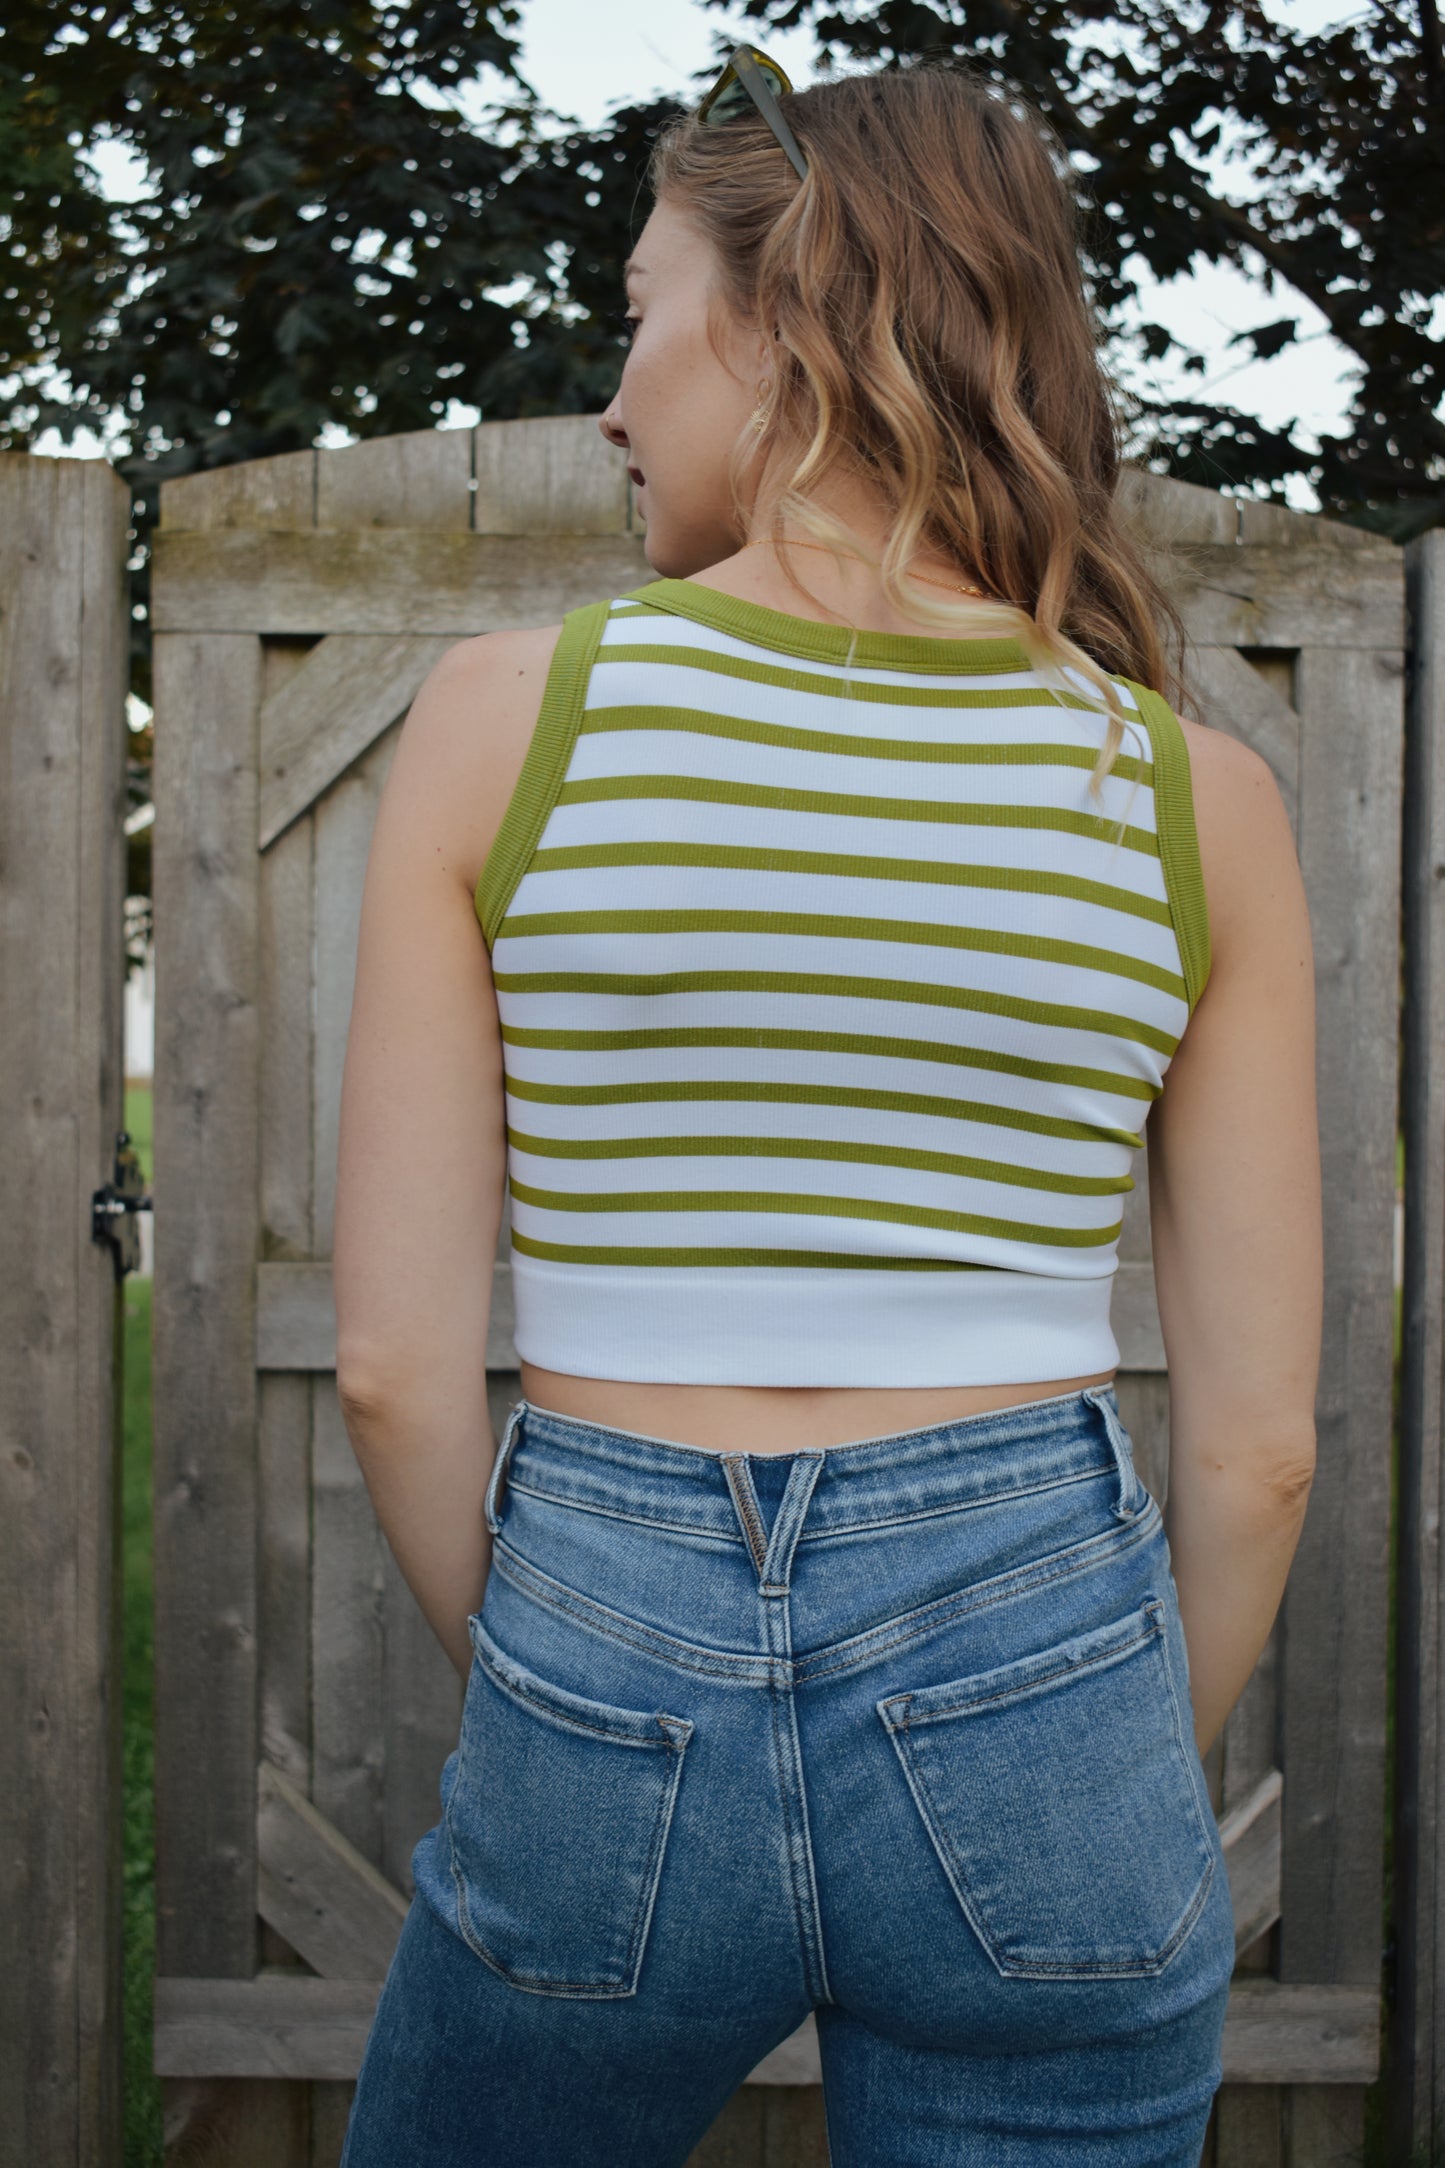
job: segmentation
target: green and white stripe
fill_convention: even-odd
[[[1118,1356],[1107,1318],[1121,1214],[1145,1118],[1208,970],[1208,937],[1182,732],[1158,695],[1116,679],[1131,726],[1098,810],[1087,789],[1104,725],[1093,705],[1047,687],[1016,642],[858,634],[745,604],[690,581],[664,580],[566,619],[527,760],[476,889],[501,1017],[506,1078],[517,1348],[528,1361],[576,1374],[702,1382],[913,1384],[1047,1380],[1107,1368]]]

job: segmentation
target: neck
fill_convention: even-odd
[[[871,631],[915,634],[933,629],[896,607],[885,594],[877,567],[819,545],[815,538],[785,527],[781,541],[756,537],[729,556],[686,576],[721,591],[790,614]],[[905,583],[922,601],[982,609],[996,607],[962,590],[965,583],[979,584],[971,568],[922,552],[909,563]],[[860,542],[881,556],[884,539],[859,534]]]

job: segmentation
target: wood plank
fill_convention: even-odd
[[[1219,1824],[1221,1840],[1225,1851],[1234,1912],[1236,1949],[1242,1952],[1280,1917],[1282,1772],[1272,1768],[1246,1799],[1233,1808]]]
[[[256,1365],[260,1371],[310,1370],[334,1372],[336,1364],[336,1326],[331,1262],[327,1260],[317,1263],[263,1263],[257,1268],[256,1334]]]
[[[310,1518],[311,1486],[311,1386],[308,1377],[282,1374],[262,1375],[258,1380],[259,1539],[257,1568],[259,1751],[303,1787],[310,1781],[312,1746],[310,1653],[312,1604]]]
[[[155,2068],[164,2075],[290,2076],[335,2079],[355,2078],[381,1983],[326,1980],[274,1971],[246,1980],[158,1977],[155,1992]],[[1223,2061],[1225,2082],[1351,2086],[1372,2083],[1378,2068],[1379,1997],[1363,1989],[1250,1982],[1233,1985],[1224,2030]]]
[[[241,1980],[157,1976],[154,1995],[154,2069],[162,2076],[195,2077],[208,2076],[355,2079],[380,1990],[380,1983],[323,1980],[277,1970]]]
[[[1134,1463],[1139,1476],[1163,1510],[1168,1488],[1168,1431],[1169,1411],[1167,1375],[1120,1370],[1116,1375],[1115,1386],[1121,1417],[1132,1441]]]
[[[1247,1687],[1231,1714],[1235,1721],[1226,1727],[1227,1749],[1222,1806],[1225,1817],[1239,1810],[1258,1793],[1258,1787],[1274,1773],[1273,1755],[1276,1736],[1277,1671],[1280,1635],[1276,1621]]]
[[[312,1800],[370,1862],[382,1870],[395,1863],[395,1843],[388,1834],[400,1817],[393,1797],[398,1772],[388,1770],[388,1590],[396,1576],[337,1402],[333,1376],[313,1378],[312,1624],[313,1744]],[[397,742],[394,733],[381,737],[333,786],[315,808],[315,910],[313,1125],[316,1174],[312,1236],[313,1257],[328,1258],[331,1248],[341,1083],[352,998],[363,878],[378,802]],[[427,1710],[434,1708],[435,1672],[424,1670]],[[437,1772],[455,1736],[436,1757]],[[436,1821],[431,1810],[415,1835]]]
[[[654,577],[637,536],[511,536],[431,532],[416,529],[257,533],[238,531],[156,534],[154,563],[164,615],[158,631],[248,630],[268,634],[316,633],[471,635],[495,628],[554,624],[569,610],[605,595],[622,594]]]
[[[520,1371],[516,1368],[487,1371],[487,1392],[488,1410],[494,1440],[501,1440],[511,1410],[521,1396]]]
[[[1300,720],[1297,712],[1236,647],[1203,646],[1191,650],[1189,674],[1197,699],[1193,718],[1247,744],[1269,764],[1294,824],[1298,817]]]
[[[72,1459],[76,1477],[71,1708],[75,1720],[77,1759],[62,1811],[73,1857],[73,1917],[76,1935],[77,2162],[108,2161],[122,2110],[118,2035],[122,2021],[119,1937],[122,1902],[122,1677],[124,1658],[121,1545],[122,1301],[108,1250],[91,1242],[87,1207],[92,1189],[111,1176],[116,1133],[124,1123],[124,927],[127,728],[125,706],[130,674],[130,487],[97,460],[65,461],[70,517],[82,536],[72,652],[79,732],[78,829],[71,839],[72,879],[78,890],[71,1076],[81,1168],[81,1193],[54,1232],[70,1252],[76,1290],[73,1419],[56,1441]],[[59,980],[46,983],[48,1054],[55,1060]],[[31,1247],[24,1277],[31,1291],[37,1222],[21,1222]],[[53,1634],[56,1580],[45,1591]],[[24,1059],[33,1061],[37,1044],[27,1036]],[[32,853],[41,841],[38,827],[29,836]],[[35,1979],[34,1945],[26,1974]]]
[[[312,1118],[312,965],[314,872],[311,822],[295,823],[259,865],[263,1031],[261,1035],[259,1129],[262,1255],[275,1258],[302,1258],[311,1255],[313,1215]],[[310,1782],[312,1732],[310,1661],[311,1565],[310,1548],[311,1415],[309,1383],[304,1377],[270,1376],[257,1380],[260,1542],[258,1548],[258,1635],[260,1750],[305,1788]],[[269,674],[278,658],[265,656]]]
[[[386,1974],[408,1907],[408,1899],[342,1835],[276,1765],[263,1760],[258,1773],[258,1903],[261,1914],[317,1974],[330,1979],[380,1981]]]
[[[260,1055],[259,1104],[262,1255],[269,1258],[307,1258],[312,1254],[314,1217],[312,1028],[315,865],[313,830],[309,822],[293,826],[266,856],[259,869],[259,895],[262,999],[265,1022]]]
[[[1363,2088],[1300,2085],[1294,2088],[1288,2097],[1285,2120],[1285,2168],[1357,2168],[1365,2158],[1365,2096]]]
[[[120,1301],[108,1249],[90,1242],[90,1192],[111,1174],[116,1131],[123,1121],[121,1013],[125,700],[129,638],[126,569],[129,490],[97,461],[0,454],[0,746],[5,786],[0,793],[0,987],[4,987],[0,1064],[9,1124],[0,1303],[0,1633],[3,1644],[0,1924],[16,1957],[0,1984],[0,2163],[97,2162],[114,2158],[120,2145],[120,1637],[117,1480]]]
[[[1250,1677],[1227,1718],[1219,1742],[1218,1814],[1222,1825],[1245,1808],[1273,1772],[1279,1722],[1279,1669],[1280,1623],[1278,1618]],[[1241,1936],[1237,1927],[1237,1969],[1243,1972],[1273,1972],[1276,1939],[1269,1931],[1279,1916],[1282,1863],[1282,1816],[1281,1812],[1272,1869],[1271,1905],[1259,1914],[1259,1924],[1252,1935]],[[1236,1914],[1249,1909],[1236,1891]]]
[[[156,929],[154,1434],[156,1654],[157,1938],[162,1970],[248,1978],[254,1969],[257,1634],[254,1276],[259,1237],[258,1095],[261,982],[256,837],[256,731],[260,686],[260,643],[249,635],[211,640],[160,635],[155,642],[156,721],[154,871]]]
[[[1124,1260],[1117,1267],[1111,1312],[1113,1330],[1120,1349],[1120,1366],[1132,1372],[1165,1372],[1165,1353],[1154,1284],[1152,1262]]]
[[[1222,2050],[1224,2082],[1291,2086],[1300,2085],[1354,2086],[1371,2084],[1378,2075],[1380,2039],[1379,2000],[1377,1989],[1236,1979],[1231,1985]]]
[[[1321,544],[1345,551],[1353,549],[1372,550],[1383,538],[1371,529],[1315,513],[1304,512],[1282,504],[1239,496],[1233,500],[1238,510],[1240,543]]]
[[[1133,1169],[1135,1188],[1124,1197],[1117,1275],[1111,1303],[1111,1324],[1120,1349],[1120,1366],[1115,1382],[1121,1418],[1131,1438],[1135,1470],[1162,1508],[1168,1490],[1168,1393],[1164,1350],[1154,1287],[1150,1242],[1148,1158],[1139,1152]]]
[[[257,1270],[257,1367],[264,1371],[307,1370],[333,1372],[336,1360],[335,1314],[330,1262],[313,1263],[263,1263]],[[514,1310],[510,1263],[503,1259],[494,1265],[493,1294],[486,1355],[488,1369],[513,1369],[518,1366],[513,1336]]]
[[[1317,1404],[1318,1468],[1283,1605],[1281,1762],[1286,1774],[1281,1978],[1290,1981],[1377,1983],[1380,1965],[1386,1692],[1387,1581],[1393,1366],[1393,1246],[1402,730],[1400,657],[1305,648],[1300,653],[1296,685],[1304,724],[1299,832],[1314,935],[1319,1046],[1318,1073],[1325,1206],[1326,1296],[1323,1360]]]
[[[160,528],[199,531],[236,528],[276,532],[311,528],[315,523],[316,452],[309,449],[175,477],[161,484],[159,496]]]
[[[379,800],[397,743],[396,734],[382,737],[332,788],[317,807],[315,819],[314,1086],[313,1125],[315,1164],[313,1243],[315,1254],[330,1257],[334,1211],[341,1085],[353,992],[364,874]]]
[[[260,848],[264,852],[408,709],[425,676],[455,642],[451,636],[331,634],[316,645],[302,666],[261,709]]]
[[[352,446],[285,454],[174,478],[162,484],[161,519],[166,528],[249,526],[453,525],[455,517],[454,441],[467,432],[429,429],[366,439]],[[560,531],[609,532],[617,518],[618,471],[625,505],[625,459],[601,438],[597,416],[588,414],[485,423],[475,429],[476,528],[486,532],[546,531],[569,503],[580,524]],[[1165,542],[1327,541],[1334,548],[1368,547],[1379,537],[1342,522],[1250,500],[1127,466],[1121,472],[1117,501],[1126,525],[1144,538]],[[435,516],[422,516],[436,468],[450,479]],[[398,487],[412,501],[406,518],[377,519]]]
[[[820,2051],[815,2016],[810,2012],[801,2025],[767,2054],[747,2077],[746,2083],[764,2085],[800,2085],[821,2083]]]
[[[307,1579],[309,1568],[309,1384],[304,1378],[256,1382],[255,1711],[265,1749],[304,1775],[309,1766]],[[234,2159],[267,2161],[276,2168],[305,2168],[307,2105],[303,2086],[212,2079],[198,2089],[185,2081],[163,2080],[161,2090],[169,2160],[207,2159],[228,2146]],[[285,1239],[289,1213],[298,1206],[309,1213],[309,1184],[283,1202],[267,1177],[292,1147],[299,1096],[303,1150],[308,1143],[309,1109],[303,1104],[310,1059],[305,1040],[288,1045],[263,1031],[260,1050],[260,1112],[251,1110],[261,1160],[262,1242]],[[260,868],[259,930],[262,1013],[278,1015],[274,970],[289,940],[309,946],[309,894],[298,894],[294,863]],[[259,704],[303,660],[309,642],[274,643],[260,655]],[[253,1917],[250,1960],[292,1959],[279,1937]],[[291,470],[298,492],[295,517],[305,525],[310,501],[309,454]],[[309,1029],[309,988],[303,986],[301,1008]],[[233,514],[244,516],[245,494],[232,501]],[[293,905],[302,914],[299,926],[287,921]],[[278,1011],[283,1027],[288,1018],[283,998]],[[254,859],[254,831],[246,844]],[[204,1905],[204,1891],[189,1901]]]
[[[310,2121],[307,2085],[278,2080],[211,2078],[165,2078],[161,2084],[165,2168],[309,2168],[308,2125]]]
[[[386,1548],[341,1413],[332,1379],[312,1380],[313,1434],[311,1667],[313,1686],[313,1799],[318,1809],[375,1865],[384,1853],[383,1766],[385,1749],[383,1707]]]
[[[351,445],[317,450],[316,523],[319,528],[413,528],[465,530],[471,526],[472,472],[472,431],[452,428],[424,430],[366,439]]]
[[[444,1761],[458,1743],[465,1686],[403,1577],[389,1544],[383,1548],[382,1801],[381,1869],[409,1900],[414,1890],[411,1856],[419,1840],[438,1822],[442,1809],[438,1788]]]
[[[1177,543],[1323,545],[1341,551],[1375,548],[1382,539],[1372,531],[1341,521],[1147,472],[1131,465],[1122,468],[1116,498],[1123,520],[1137,538],[1169,547]]]
[[[821,2085],[772,2087],[755,2091],[739,2088],[684,2163],[684,2168],[830,2168],[825,2108]]]
[[[1407,722],[1402,885],[1405,987],[1402,1104],[1405,1162],[1404,1276],[1399,1400],[1397,1774],[1394,1838],[1397,1953],[1396,1994],[1390,2023],[1388,2130],[1393,2151],[1403,2160],[1419,2147],[1428,2159],[1445,2137],[1445,1945],[1441,1759],[1445,1738],[1441,1723],[1441,1577],[1442,1449],[1445,1443],[1445,1164],[1445,530],[1419,536],[1405,551],[1412,653]]]
[[[602,438],[597,414],[553,416],[483,423],[474,431],[476,491],[474,526],[479,533],[593,535],[629,531],[629,494],[625,453]]]
[[[355,2083],[314,2081],[311,2085],[310,2148],[306,2168],[340,2168],[355,2090]]]
[[[1177,543],[1233,545],[1238,537],[1238,512],[1234,497],[1171,477],[1158,475],[1129,464],[1120,469],[1115,502],[1121,520],[1135,541],[1167,550]]]
[[[1376,537],[1375,547],[1343,550],[1327,544],[1181,545],[1166,563],[1159,562],[1194,647],[1358,649],[1382,648],[1397,652],[1403,644],[1403,605],[1398,548]]]
[[[1282,2120],[1286,2095],[1284,2088],[1265,2085],[1222,2085],[1216,2095],[1213,2113],[1215,2128],[1215,2168],[1283,2168],[1283,2139]]]
[[[239,529],[204,533],[158,532],[153,548],[165,598],[157,629],[172,631],[343,632],[465,635],[503,625],[548,625],[582,602],[628,591],[653,577],[638,538],[620,534],[563,536],[444,533],[416,529],[254,533]],[[1194,647],[1399,648],[1404,631],[1397,556],[1314,547],[1199,545],[1182,546],[1168,565],[1169,582]]]

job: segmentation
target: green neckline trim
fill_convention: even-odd
[[[611,603],[604,599],[567,613],[550,663],[538,717],[518,778],[474,888],[474,906],[490,953],[498,929],[545,826],[562,785],[582,715],[588,676],[609,616]]]
[[[1029,657],[1020,641],[1008,638],[953,639],[923,634],[896,634],[852,629],[799,617],[729,595],[690,579],[662,577],[618,597],[696,620],[774,650],[828,662],[847,663],[850,653],[854,666],[955,674],[1029,669]]]
[[[1191,1014],[1205,988],[1211,967],[1211,935],[1195,819],[1188,747],[1177,716],[1160,693],[1134,680],[1122,678],[1135,697],[1153,747],[1155,821],[1165,885],[1171,909]]]

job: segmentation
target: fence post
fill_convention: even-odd
[[[120,2161],[122,1884],[120,1831],[119,1290],[108,1249],[91,1241],[91,1193],[110,1177],[123,1106],[122,1040],[128,488],[103,461],[6,454],[0,457],[0,1091],[5,1123],[5,1205],[0,1217],[0,1979],[0,2168],[86,2168]]]
[[[1445,529],[1417,537],[1406,549],[1409,676],[1403,837],[1404,1003],[1402,1120],[1405,1158],[1404,1272],[1399,1420],[1395,1857],[1395,1984],[1387,2038],[1391,2159],[1432,2163],[1445,2136],[1445,1940],[1441,1934],[1442,1875],[1440,1694],[1442,1443],[1442,1306],[1445,1302]]]

